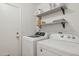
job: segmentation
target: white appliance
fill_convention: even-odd
[[[40,56],[78,56],[79,54],[79,38],[77,36],[70,34],[52,34],[52,36],[51,34],[49,38],[51,39],[41,41],[37,43],[37,55]]]
[[[22,55],[25,56],[36,56],[37,54],[37,42],[43,40],[44,40],[48,37],[47,33],[41,32],[37,32],[36,34],[32,36],[28,36],[27,38],[27,36],[23,36],[22,47]]]

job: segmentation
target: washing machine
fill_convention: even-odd
[[[79,40],[78,36],[71,34],[51,34],[48,40],[44,40],[37,43],[37,55],[40,56],[79,56]]]
[[[34,35],[30,36],[23,36],[22,45],[22,56],[36,56],[37,54],[37,42],[40,41],[45,40],[49,37],[48,36],[46,32],[36,32]]]

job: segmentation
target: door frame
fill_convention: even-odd
[[[21,46],[20,51],[21,49],[20,53],[21,53],[20,55],[22,56],[22,12],[22,8],[10,3],[3,3],[13,7],[18,8],[19,8],[20,12],[20,39],[21,43],[20,41],[21,45],[20,43]]]

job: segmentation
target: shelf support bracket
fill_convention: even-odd
[[[61,22],[63,28],[65,29],[65,22]]]
[[[65,15],[65,10],[62,6],[61,9],[64,15]]]

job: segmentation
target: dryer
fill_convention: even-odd
[[[50,34],[50,39],[41,41],[37,43],[37,55],[40,56],[79,56],[79,39],[76,35],[68,34],[52,34],[51,36]]]

